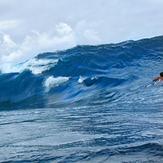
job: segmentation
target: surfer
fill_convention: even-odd
[[[153,80],[154,82],[159,81],[163,81],[163,72],[161,72],[159,77],[157,77]]]

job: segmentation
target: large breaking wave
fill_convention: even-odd
[[[152,82],[153,77],[162,71],[163,53],[163,36],[146,39],[135,41],[128,41],[116,44],[112,44],[95,46],[78,46],[68,50],[55,52],[45,53],[40,54],[33,59],[15,66],[19,72],[3,73],[0,74],[0,109],[34,108],[55,107],[69,105],[77,106],[110,104],[111,105],[125,103],[143,103],[147,104],[152,103],[159,103],[163,102],[162,93],[163,87],[159,84],[154,85]]]

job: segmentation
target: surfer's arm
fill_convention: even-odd
[[[159,77],[155,78],[152,80],[155,82],[159,80]]]

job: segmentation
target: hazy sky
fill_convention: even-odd
[[[58,49],[64,49],[72,47],[78,44],[98,44],[116,42],[132,39],[137,39],[146,37],[150,37],[163,34],[163,0],[0,0],[0,63],[17,63],[32,57],[38,53],[46,51],[54,51]]]

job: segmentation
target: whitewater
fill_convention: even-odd
[[[95,162],[99,163],[103,162],[114,163],[137,163],[141,162],[146,163],[163,163],[163,82],[152,82],[153,78],[159,75],[163,70],[163,36],[156,37],[134,41],[131,40],[115,44],[108,44],[93,46],[89,45],[77,46],[68,50],[42,53],[27,61],[13,66],[12,72],[0,72],[0,162]]]

